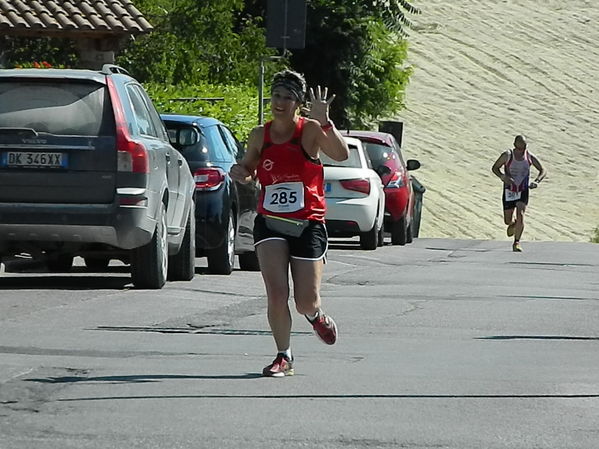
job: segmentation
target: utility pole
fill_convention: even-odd
[[[306,7],[306,0],[268,0],[267,7],[267,30],[266,43],[268,47],[277,48],[282,50],[281,56],[265,56],[260,59],[259,77],[258,84],[259,93],[258,116],[258,124],[263,124],[264,106],[264,82],[265,62],[279,60],[287,56],[288,49],[301,49],[305,47]]]

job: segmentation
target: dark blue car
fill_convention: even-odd
[[[207,257],[209,270],[217,274],[229,274],[233,271],[235,254],[239,256],[239,265],[242,270],[259,270],[253,244],[253,227],[259,193],[259,188],[255,182],[244,184],[234,182],[229,175],[230,166],[243,157],[244,149],[229,128],[216,119],[197,116],[163,114],[161,117],[167,129],[171,144],[182,154],[187,161],[195,181],[196,189],[195,203],[196,229],[196,257]]]

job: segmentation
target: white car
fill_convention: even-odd
[[[348,237],[359,236],[361,249],[374,250],[378,246],[382,246],[383,240],[384,203],[385,199],[381,178],[373,169],[369,158],[360,140],[349,137],[344,137],[350,150],[348,159],[341,161],[335,161],[321,152],[320,159],[324,166],[325,194],[327,209],[325,218],[328,233],[330,237]]]

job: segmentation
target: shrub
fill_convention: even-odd
[[[240,141],[245,141],[250,131],[258,122],[258,105],[256,87],[241,85],[232,86],[203,83],[191,86],[181,85],[176,86],[151,83],[143,84],[160,113],[195,115],[212,117],[221,121],[231,129]]]
[[[593,243],[599,243],[599,227],[598,227],[594,229],[594,234],[591,238],[590,241]]]

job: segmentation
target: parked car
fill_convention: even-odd
[[[325,194],[327,206],[327,211],[325,216],[327,229],[330,237],[348,237],[359,236],[361,249],[372,250],[383,244],[384,198],[383,186],[379,176],[374,170],[360,140],[345,136],[349,149],[349,157],[343,161],[335,161],[321,152],[320,159],[324,166]]]
[[[410,171],[420,168],[420,161],[412,159],[405,162],[399,145],[393,135],[388,133],[367,131],[349,130],[342,134],[359,139],[365,147],[372,162],[374,168],[380,175],[384,186],[385,198],[385,230],[391,234],[391,241],[393,245],[403,245],[411,243],[419,226],[419,222],[414,222],[415,215],[414,210],[415,199]]]
[[[244,149],[227,126],[213,118],[195,116],[162,114],[162,118],[167,128],[171,143],[180,151],[187,160],[195,181],[196,195],[195,211],[196,221],[196,255],[200,257],[207,256],[209,271],[218,274],[230,274],[234,267],[235,254],[238,254],[239,265],[242,270],[258,270],[259,267],[253,244],[253,228],[259,194],[259,188],[256,182],[245,184],[234,182],[229,174],[231,166],[243,157]]]
[[[104,269],[112,257],[130,263],[133,283],[138,288],[161,288],[167,280],[191,280],[195,274],[193,233],[195,224],[193,209],[194,182],[185,159],[170,143],[165,129],[150,99],[140,84],[117,65],[105,65],[101,71],[61,69],[22,69],[0,70],[0,256],[5,257],[25,253],[44,260],[52,271],[70,270],[74,256],[82,256],[90,269]]]

